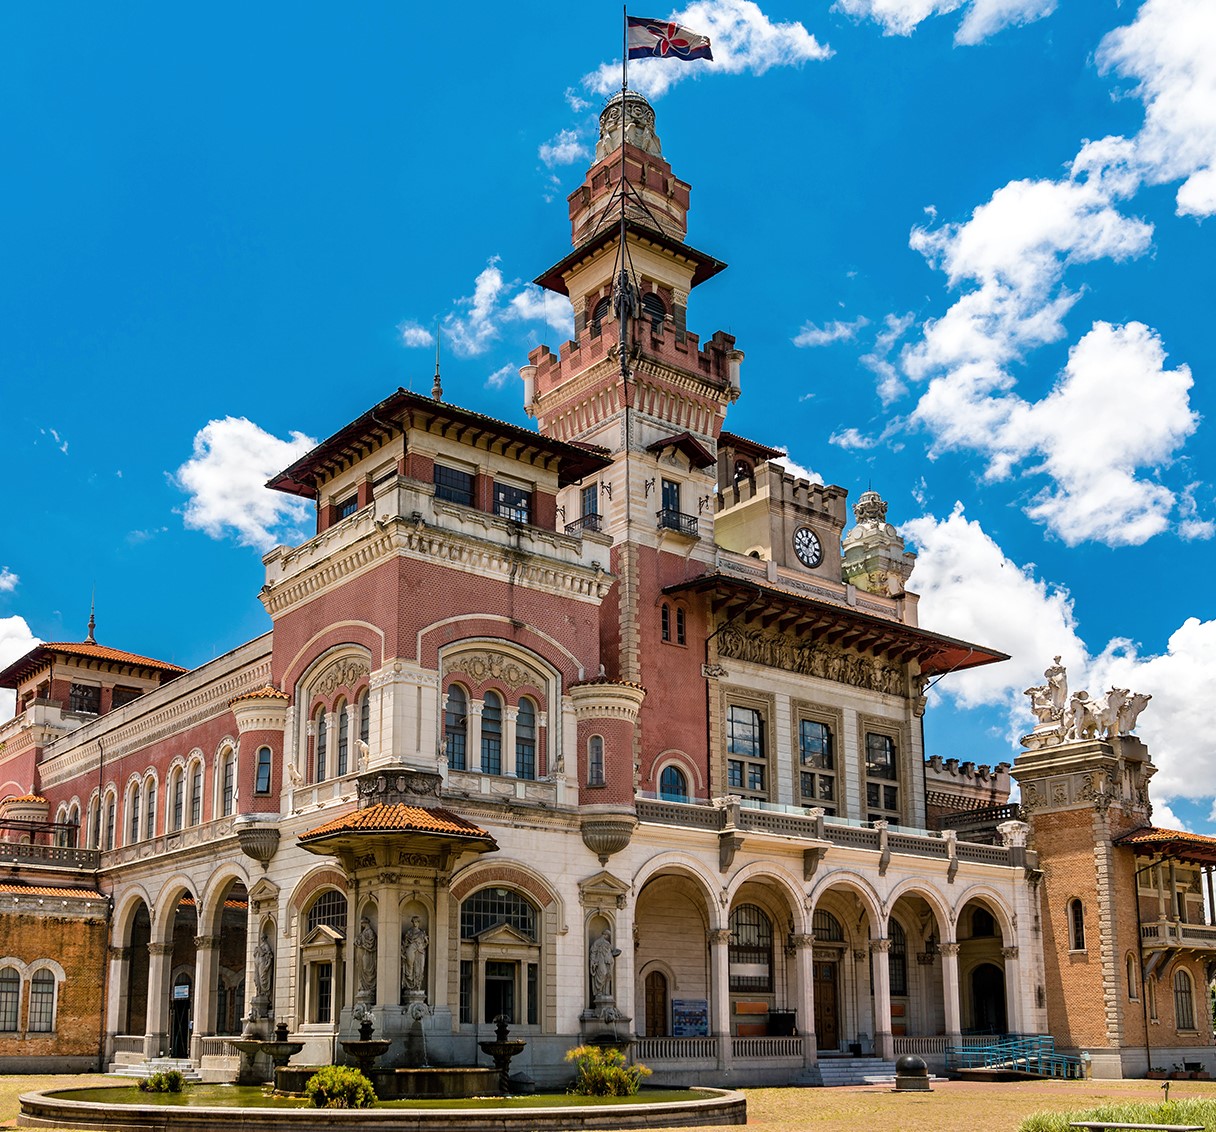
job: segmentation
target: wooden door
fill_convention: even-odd
[[[839,1039],[837,997],[837,962],[817,960],[813,962],[814,980],[814,1006],[816,1043],[819,1050],[835,1050],[839,1048]]]
[[[666,978],[661,971],[651,971],[646,977],[644,982],[645,1000],[645,1036],[669,1036],[668,1015],[668,991]]]

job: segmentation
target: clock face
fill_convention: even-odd
[[[823,559],[823,551],[819,538],[811,528],[803,526],[798,528],[793,534],[793,548],[798,558],[805,566],[813,568],[819,565]]]

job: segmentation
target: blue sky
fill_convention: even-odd
[[[1012,662],[937,685],[926,724],[929,752],[990,762],[1012,757],[1011,739],[1030,726],[1021,692],[1061,652],[1077,687],[1127,686],[1155,696],[1139,727],[1158,761],[1157,816],[1216,833],[1216,762],[1209,707],[1216,678],[1213,445],[1216,164],[1216,8],[1204,0],[837,0],[836,4],[699,0],[677,14],[713,39],[716,62],[633,69],[633,83],[653,97],[666,158],[694,188],[689,240],[732,266],[693,295],[688,324],[703,335],[728,329],[747,355],[730,429],[787,448],[794,463],[857,494],[872,482],[921,556],[912,584],[922,595],[922,624],[1006,650]],[[537,341],[556,348],[569,330],[569,308],[526,284],[568,250],[565,196],[582,181],[602,100],[618,80],[620,7],[610,4],[469,5],[439,24],[402,5],[267,4],[196,11],[154,4],[6,6],[0,13],[0,255],[0,440],[9,464],[8,513],[0,535],[0,663],[40,640],[82,639],[94,585],[103,642],[193,666],[263,631],[261,551],[301,529],[303,514],[259,486],[268,475],[399,385],[429,391],[435,322],[444,323],[446,398],[524,424],[517,370]]]

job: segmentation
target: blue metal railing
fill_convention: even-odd
[[[952,1047],[947,1050],[947,1069],[983,1069],[1015,1071],[1045,1077],[1078,1079],[1084,1076],[1083,1064],[1079,1059],[1056,1053],[1054,1037],[1045,1035],[1024,1037],[1000,1037],[987,1044],[962,1048]]]

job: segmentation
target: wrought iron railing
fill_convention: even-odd
[[[585,531],[601,532],[603,528],[602,515],[591,513],[566,524],[565,533],[572,535],[580,535]]]
[[[698,537],[699,526],[697,518],[671,509],[664,509],[657,512],[658,526],[662,529],[671,530],[683,535],[694,538]]]

